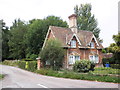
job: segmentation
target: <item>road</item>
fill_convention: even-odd
[[[101,82],[92,81],[82,80],[75,80],[71,79],[59,78],[48,76],[41,75],[27,71],[21,69],[16,67],[8,66],[4,65],[0,65],[0,68],[2,68],[2,72],[1,73],[5,74],[5,78],[2,80],[0,80],[0,81],[2,84],[0,87],[3,88],[118,88],[118,84],[111,83]]]

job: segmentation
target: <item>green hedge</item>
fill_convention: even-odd
[[[18,66],[18,61],[14,61],[16,60],[12,61],[14,60],[6,60],[2,62],[2,64],[7,65],[14,66]]]
[[[18,63],[18,67],[22,69],[29,70],[27,71],[32,71],[32,72],[36,70],[37,68],[37,61],[19,61]]]
[[[110,64],[110,67],[116,69],[120,69],[120,64]]]

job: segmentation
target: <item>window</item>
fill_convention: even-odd
[[[99,58],[98,55],[90,55],[89,57],[90,61],[95,62],[93,63],[98,63],[99,62]]]
[[[90,45],[91,48],[94,48],[94,42],[91,42]]]
[[[76,40],[72,40],[71,43],[71,47],[76,48]]]
[[[73,64],[78,60],[80,60],[80,56],[78,56],[70,55],[69,58],[69,64]]]

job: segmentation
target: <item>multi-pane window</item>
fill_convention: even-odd
[[[90,55],[89,57],[90,61],[95,62],[93,63],[98,63],[99,62],[99,58],[98,55]]]
[[[78,60],[80,60],[80,56],[78,56],[70,55],[69,58],[69,64],[73,64]]]
[[[72,40],[71,42],[71,46],[72,48],[76,48],[76,40]]]

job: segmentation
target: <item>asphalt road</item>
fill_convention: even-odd
[[[48,76],[41,75],[37,74],[27,71],[14,67],[10,66],[2,65],[0,65],[0,69],[2,69],[1,73],[2,73],[6,75],[4,79],[2,80],[0,80],[0,83],[2,83],[0,87],[1,88],[118,88],[118,84],[111,83],[101,82],[92,81],[82,80],[77,80],[69,79],[59,78]]]

